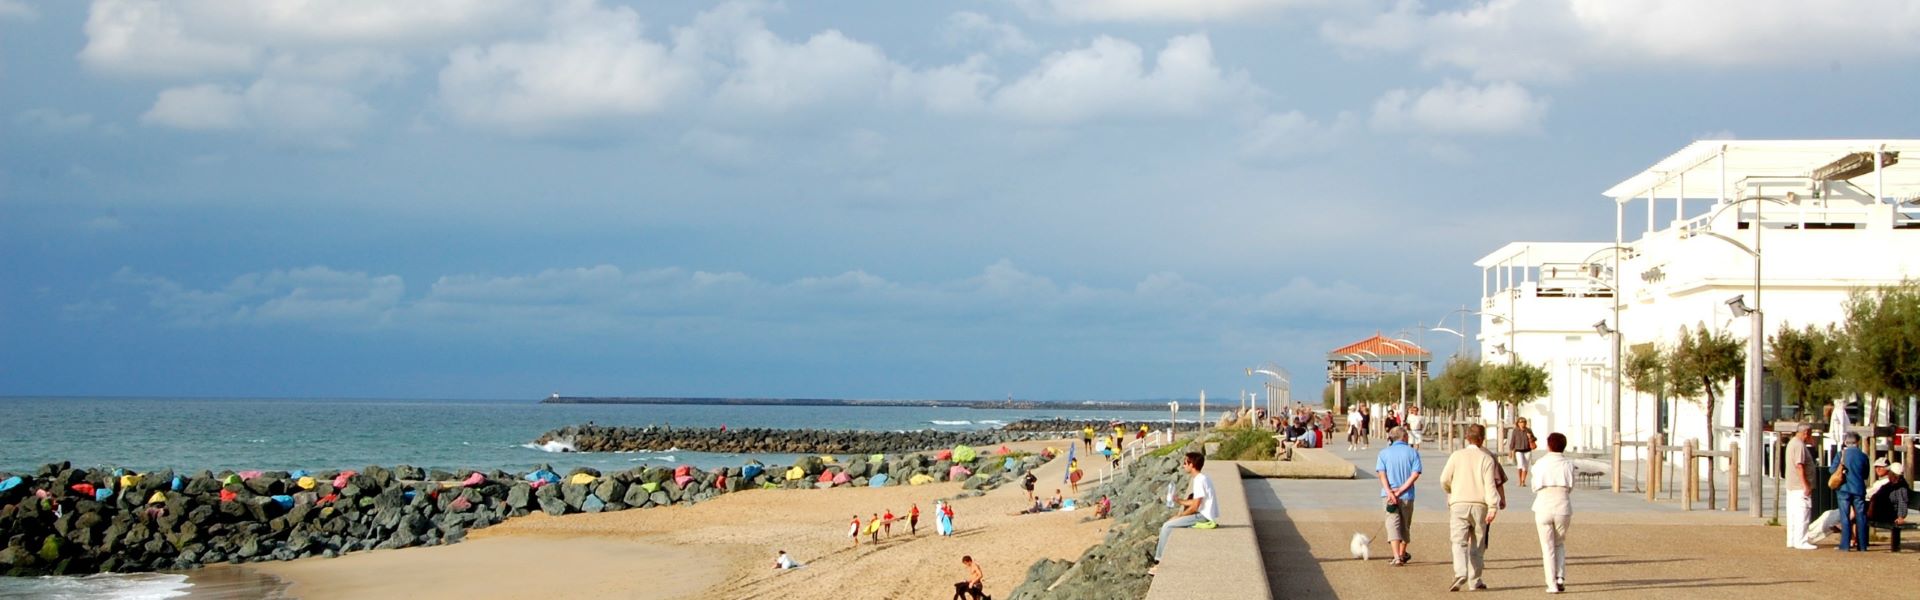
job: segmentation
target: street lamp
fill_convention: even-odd
[[[1612,439],[1622,436],[1622,354],[1623,337],[1617,329],[1620,325],[1622,304],[1620,284],[1620,252],[1624,248],[1617,243],[1589,254],[1581,263],[1591,266],[1585,276],[1590,280],[1607,286],[1613,301],[1613,325],[1609,327],[1606,320],[1602,320],[1594,326],[1601,336],[1610,338],[1610,360],[1612,368],[1611,389],[1610,432]],[[1611,253],[1613,262],[1611,270],[1612,282],[1601,281],[1596,275],[1602,270],[1600,264],[1591,262],[1603,253]],[[1618,492],[1618,480],[1616,476],[1614,492]]]
[[[1752,228],[1755,238],[1751,247],[1728,236],[1706,229],[1693,230],[1686,236],[1705,235],[1726,242],[1750,256],[1753,261],[1753,306],[1746,305],[1744,295],[1729,300],[1727,304],[1737,317],[1746,316],[1750,318],[1751,329],[1748,342],[1742,440],[1746,455],[1743,460],[1754,467],[1747,473],[1750,498],[1762,498],[1762,481],[1759,467],[1762,453],[1759,443],[1761,389],[1763,376],[1764,328],[1764,315],[1760,308],[1762,279],[1761,233],[1764,228],[1762,209],[1767,202],[1788,206],[1798,196],[1789,192],[1784,200],[1760,196],[1754,196],[1730,202],[1710,214],[1703,222],[1710,226],[1721,212],[1744,203],[1757,203]],[[1761,503],[1757,501],[1750,506],[1750,516],[1757,518],[1762,516]]]

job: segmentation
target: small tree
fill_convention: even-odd
[[[1678,398],[1703,399],[1706,416],[1704,430],[1707,449],[1712,452],[1717,447],[1712,431],[1717,399],[1723,382],[1741,375],[1745,352],[1741,343],[1725,332],[1710,332],[1702,323],[1691,332],[1682,327],[1679,339],[1669,357],[1670,388]],[[1708,477],[1709,498],[1716,490],[1714,478]],[[1715,503],[1709,499],[1709,506]]]
[[[1904,398],[1920,393],[1920,281],[1908,279],[1894,285],[1854,291],[1846,304],[1847,324],[1847,350],[1842,361],[1842,372],[1861,392],[1892,398]],[[1874,411],[1865,411],[1866,419],[1871,422]]]
[[[1549,393],[1549,375],[1542,367],[1522,362],[1509,364],[1488,364],[1480,367],[1479,380],[1480,391],[1486,399],[1496,402],[1500,406],[1502,414],[1497,416],[1504,421],[1506,410]]]
[[[1627,386],[1636,391],[1654,396],[1656,405],[1663,401],[1669,376],[1668,369],[1668,361],[1665,351],[1653,343],[1643,343],[1629,348],[1622,362],[1622,374]]]
[[[1786,395],[1795,401],[1803,416],[1818,414],[1832,399],[1846,393],[1848,387],[1842,378],[1843,358],[1847,348],[1847,336],[1830,324],[1823,329],[1810,325],[1802,329],[1796,329],[1784,324],[1781,329],[1769,342],[1768,365],[1780,382]]]

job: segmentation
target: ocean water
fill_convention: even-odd
[[[0,437],[0,471],[30,471],[47,462],[68,461],[80,467],[121,467],[137,470],[315,470],[408,464],[429,468],[523,471],[545,463],[563,472],[579,465],[614,471],[643,466],[688,464],[703,468],[737,465],[754,458],[774,465],[790,462],[795,455],[771,454],[737,455],[678,451],[619,453],[559,453],[530,443],[544,432],[590,421],[600,425],[715,427],[761,427],[851,430],[979,430],[1027,418],[1143,419],[1166,416],[1165,412],[1077,410],[1069,405],[1041,410],[897,407],[642,405],[545,405],[533,400],[474,401],[461,400],[272,399],[0,397],[0,420],[10,433]],[[135,574],[80,577],[0,578],[0,598],[167,598],[189,596],[195,585],[178,574]]]
[[[308,399],[60,398],[0,397],[0,420],[13,433],[0,438],[0,471],[29,471],[44,463],[65,460],[82,467],[122,467],[142,471],[169,468],[182,471],[208,469],[315,470],[408,464],[427,468],[528,470],[544,462],[564,471],[580,465],[616,471],[650,463],[707,467],[737,465],[749,458],[780,463],[791,455],[731,455],[676,451],[623,453],[562,453],[530,443],[546,431],[587,422],[615,426],[760,427],[850,430],[979,430],[1026,418],[1140,419],[1166,416],[1160,411],[1027,410],[907,407],[643,405],[540,404],[535,401]]]

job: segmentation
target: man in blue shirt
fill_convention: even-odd
[[[1845,552],[1851,549],[1865,552],[1868,531],[1865,501],[1865,484],[1869,466],[1868,458],[1860,448],[1861,439],[1857,433],[1848,432],[1844,436],[1844,447],[1839,456],[1835,468],[1844,470],[1843,483],[1835,490],[1843,521],[1839,551]]]
[[[1409,543],[1415,496],[1415,484],[1422,471],[1419,452],[1406,443],[1408,434],[1405,426],[1395,426],[1388,433],[1389,444],[1379,454],[1376,461],[1376,474],[1382,486],[1381,497],[1385,499],[1386,509],[1385,528],[1394,557],[1390,563],[1394,566],[1402,566],[1412,559],[1407,549]]]

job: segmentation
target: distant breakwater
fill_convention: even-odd
[[[1005,425],[1001,429],[1009,432],[1030,433],[1056,433],[1081,432],[1088,427],[1092,427],[1097,435],[1111,435],[1116,423],[1126,435],[1134,435],[1144,426],[1149,430],[1165,429],[1169,423],[1165,420],[1155,421],[1140,421],[1136,420],[1120,421],[1097,419],[1022,419]]]
[[[672,397],[603,397],[554,395],[540,401],[544,404],[599,404],[784,406],[931,407],[1019,410],[1107,410],[1111,411],[1160,410],[1166,406],[1161,402],[1100,401],[1060,402],[1021,400],[921,400],[853,399],[760,398]]]
[[[23,576],[194,569],[207,564],[288,560],[369,550],[448,544],[464,539],[468,531],[537,511],[557,516],[693,503],[748,489],[871,487],[962,481],[962,495],[979,495],[1045,462],[1044,456],[1013,453],[1002,455],[984,450],[973,456],[919,453],[853,457],[807,456],[784,468],[749,460],[740,466],[702,470],[689,467],[641,467],[610,474],[582,467],[562,476],[546,467],[523,473],[428,470],[403,465],[389,469],[372,465],[360,471],[175,473],[74,468],[66,463],[45,465],[31,474],[0,473],[0,575]]]
[[[923,430],[899,432],[750,428],[721,429],[714,428],[628,427],[577,425],[547,432],[532,442],[542,447],[585,452],[680,451],[727,453],[870,454],[933,450],[961,445],[986,446],[1035,438],[1033,433],[996,430],[962,431]]]

